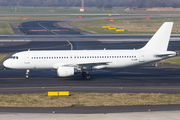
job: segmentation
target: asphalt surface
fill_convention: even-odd
[[[73,50],[102,50],[105,48],[110,50],[111,49],[138,49],[144,46],[148,41],[127,41],[123,40],[115,41],[99,41],[98,39],[94,38],[95,39],[90,39],[86,41],[87,40],[81,41],[77,41],[69,39],[60,39],[56,41],[51,40],[43,41],[37,39],[35,40],[13,40],[5,40],[1,41],[0,39],[0,53],[9,53],[14,52],[25,51],[29,49],[34,50],[70,50],[71,48],[70,44],[65,40],[69,40],[73,46]],[[168,50],[175,51],[180,51],[180,41],[170,41],[169,43]]]
[[[132,112],[148,112],[150,109],[152,112],[159,111],[171,111],[180,110],[180,105],[168,105],[164,106],[163,105],[159,106],[129,106],[111,107],[76,107],[58,108],[0,108],[0,113],[33,113],[52,113],[54,110],[56,114],[61,113],[65,113],[72,114],[70,113],[77,114],[92,114],[105,113],[103,114],[110,113],[115,113]]]
[[[63,26],[56,26],[53,24],[61,21],[50,21],[52,22],[48,21],[31,21],[29,22],[25,22],[21,24],[21,28],[20,26],[22,32],[27,35],[67,35],[80,34],[80,32],[72,30],[72,29],[61,27]]]

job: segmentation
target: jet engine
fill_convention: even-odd
[[[75,71],[74,72],[74,67],[58,67],[57,71],[57,75],[60,77],[62,77],[73,76]]]

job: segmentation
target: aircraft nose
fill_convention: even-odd
[[[5,60],[3,63],[4,66],[8,68],[10,67],[10,64],[8,60]]]

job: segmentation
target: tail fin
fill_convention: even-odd
[[[154,35],[149,41],[143,48],[140,49],[143,50],[156,50],[163,51],[167,51],[168,46],[171,33],[173,24],[173,22],[165,22]]]

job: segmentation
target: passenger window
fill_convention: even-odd
[[[76,58],[76,56],[73,57]]]
[[[84,56],[81,57],[84,58]]]
[[[96,57],[99,58],[99,56]]]
[[[89,58],[89,56],[86,57]]]

